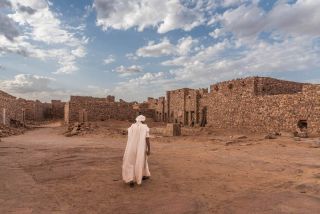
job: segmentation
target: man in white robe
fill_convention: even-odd
[[[123,179],[125,182],[130,184],[130,187],[133,187],[135,182],[139,185],[143,182],[141,181],[147,179],[151,176],[148,166],[147,158],[150,154],[149,130],[148,125],[141,123],[145,121],[145,117],[143,115],[139,115],[136,119],[136,123],[132,124],[130,128],[128,128],[128,139],[123,159],[122,174]]]

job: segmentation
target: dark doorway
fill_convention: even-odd
[[[201,127],[205,127],[207,123],[207,107],[204,107],[201,112],[201,121],[200,125]]]
[[[307,129],[308,127],[308,125],[307,120],[299,120],[297,124],[298,128],[302,131]]]
[[[189,125],[189,113],[187,110],[185,113],[185,125]]]
[[[193,127],[195,124],[195,112],[193,111],[189,112],[191,113],[191,126]]]

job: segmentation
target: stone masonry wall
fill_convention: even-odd
[[[102,121],[110,119],[125,120],[129,120],[133,121],[137,114],[137,110],[133,109],[133,103],[128,103],[123,101],[119,102],[111,102],[105,98],[99,98],[80,96],[71,96],[70,100],[66,108],[67,113],[64,114],[69,118],[64,120],[70,123],[77,122],[81,120],[80,118],[87,118],[84,120],[93,121]]]
[[[23,124],[25,124],[34,121],[42,121],[46,119],[51,119],[51,104],[47,103],[43,103],[37,100],[35,101],[22,99],[22,98],[17,99],[17,98],[2,91],[0,91],[0,123],[4,124],[9,125],[11,120],[16,120]]]
[[[227,96],[222,94],[210,93],[205,102],[208,108],[207,122],[210,127],[218,129],[237,129],[246,130],[254,132],[287,131],[293,132],[298,129],[297,125],[300,119],[308,122],[308,130],[310,134],[319,135],[320,133],[320,113],[319,109],[320,105],[320,95],[313,91],[320,91],[320,86],[303,86],[304,93],[255,96],[243,96],[240,94],[235,94]]]

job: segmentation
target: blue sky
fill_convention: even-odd
[[[136,100],[143,101],[149,96],[157,97],[164,95],[166,90],[182,87],[201,88],[219,81],[256,75],[267,76],[289,80],[316,83],[320,82],[320,14],[317,9],[320,8],[320,1],[316,0],[167,0],[50,0],[0,0],[0,89],[19,97],[48,101],[52,99],[68,100],[70,95],[83,95],[103,97],[109,94],[130,101]]]

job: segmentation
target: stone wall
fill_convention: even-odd
[[[110,102],[110,100],[106,98],[97,98],[85,96],[71,96],[70,100],[66,106],[65,111],[65,115],[69,118],[65,118],[66,123],[79,122],[86,122],[82,120],[93,121],[102,121],[110,119],[124,120],[128,120],[133,121],[139,112],[133,108],[134,103],[128,103],[123,101],[117,102]]]
[[[5,125],[10,125],[11,121],[12,120],[16,120],[22,122],[20,123],[24,123],[24,111],[22,106],[20,102],[17,101],[16,97],[10,95],[2,91],[0,91],[0,122]]]
[[[51,115],[52,113],[52,118],[55,119],[60,119],[64,118],[64,110],[65,102],[63,102],[60,100],[52,100],[51,103],[52,107],[50,108],[52,108]]]
[[[288,131],[292,132],[297,130],[299,122],[307,123],[309,134],[320,135],[320,86],[316,85],[293,82],[264,77],[250,77],[248,78],[226,81],[214,84],[210,86],[210,93],[205,89],[199,89],[199,90],[184,88],[166,92],[166,99],[154,104],[154,99],[148,99],[153,101],[152,108],[156,109],[157,114],[168,115],[168,118],[163,117],[163,121],[168,122],[174,122],[186,125],[192,125],[209,126],[215,129],[234,129],[255,132]]]
[[[207,107],[207,124],[211,127],[217,129],[235,129],[255,132],[288,131],[292,132],[298,129],[297,125],[299,121],[306,121],[308,124],[308,130],[309,134],[320,135],[320,112],[318,108],[320,107],[320,95],[314,91],[320,91],[320,87],[315,85],[302,85],[299,83],[284,83],[284,86],[282,87],[279,80],[271,81],[267,78],[267,87],[273,85],[280,90],[278,92],[274,89],[270,89],[263,91],[260,89],[264,87],[261,82],[253,82],[254,88],[253,93],[240,87],[234,82],[237,86],[229,89],[228,93],[217,93],[213,90],[208,96],[204,98],[202,105]],[[245,91],[248,93],[243,93]]]
[[[17,99],[17,98],[2,91],[0,91],[0,122],[3,124],[10,125],[13,121],[18,121],[22,124],[26,124],[30,122],[37,121],[42,121],[47,119],[51,119],[51,103],[43,103],[37,100],[35,101],[22,99],[22,98]]]

